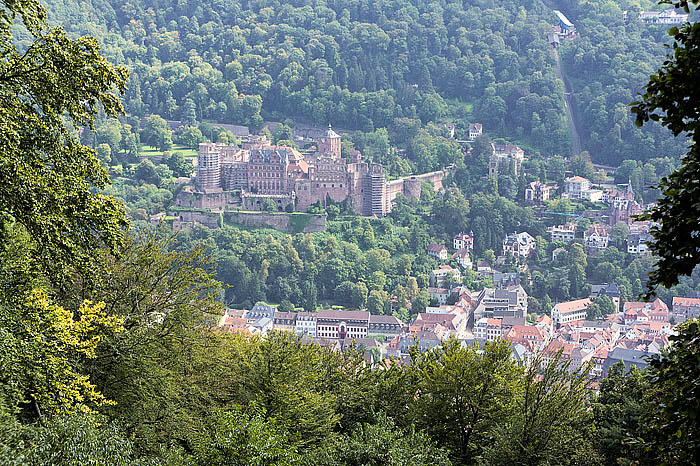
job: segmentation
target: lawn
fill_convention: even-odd
[[[162,156],[163,152],[154,147],[146,145],[142,145],[138,156],[144,156],[151,157]],[[190,149],[180,145],[174,145],[171,152],[179,152],[183,154],[186,158],[191,158],[196,157],[197,151]]]

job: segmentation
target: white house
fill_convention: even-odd
[[[523,232],[515,234],[507,235],[503,242],[503,255],[514,255],[512,256],[527,258],[536,247],[536,240],[528,232]]]
[[[453,276],[454,282],[461,283],[461,274],[459,270],[452,267],[448,265],[442,265],[437,268],[431,271],[429,276],[430,284],[433,286],[439,287],[444,285],[448,277],[449,276]]]
[[[591,185],[589,180],[580,176],[573,176],[566,179],[566,191],[565,191],[569,198],[573,198],[578,199],[584,197],[583,192],[590,190]]]
[[[558,225],[550,227],[547,230],[550,235],[550,239],[552,242],[555,241],[572,242],[575,238],[576,230],[576,225],[571,223],[563,225]]]
[[[609,227],[601,224],[593,224],[584,234],[584,241],[588,249],[597,249],[601,250],[607,248],[609,243]]]
[[[588,298],[556,304],[551,311],[551,317],[554,324],[557,328],[565,324],[576,321],[582,321],[586,319],[586,311],[591,302],[592,301]]]
[[[480,123],[470,123],[469,126],[469,141],[473,141],[482,134],[482,124]]]
[[[469,250],[465,248],[460,249],[452,255],[453,260],[455,260],[463,269],[468,270],[472,268],[472,261],[470,255]]]
[[[473,250],[473,238],[471,234],[460,233],[453,238],[453,249],[457,250],[464,249],[471,251]]]
[[[448,255],[447,248],[443,245],[432,243],[427,246],[427,254],[440,260],[446,260]]]
[[[640,22],[647,24],[682,24],[688,21],[689,14],[679,14],[675,9],[671,8],[663,11],[641,11],[639,17]]]

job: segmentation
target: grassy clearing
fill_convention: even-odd
[[[138,156],[157,157],[162,156],[163,152],[152,146],[142,145]],[[172,153],[178,152],[183,154],[187,158],[192,158],[196,157],[197,153],[196,151],[185,147],[180,145],[174,145],[171,151]]]

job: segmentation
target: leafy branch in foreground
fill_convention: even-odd
[[[91,126],[101,106],[108,115],[117,115],[123,110],[115,91],[124,92],[128,73],[123,67],[115,67],[99,54],[99,46],[94,38],[86,37],[70,40],[61,28],[50,28],[46,20],[46,12],[38,1],[2,1],[0,17],[0,223],[17,225],[27,231],[37,246],[34,251],[36,263],[54,279],[64,277],[68,269],[87,270],[90,256],[103,244],[114,250],[122,240],[122,231],[127,225],[123,206],[113,198],[95,192],[93,188],[104,188],[109,182],[107,173],[95,156],[93,150],[80,144],[76,131],[70,130],[67,125]],[[31,44],[24,50],[18,50],[11,30],[20,19],[32,38]],[[0,241],[5,242],[4,230],[0,229]]]
[[[671,28],[668,32],[673,38],[672,54],[647,84],[639,102],[633,102],[631,111],[636,114],[636,123],[639,127],[650,120],[658,121],[672,131],[675,136],[686,135],[691,141],[688,153],[683,157],[680,168],[660,181],[659,188],[663,194],[657,205],[639,218],[658,222],[659,226],[651,228],[654,239],[650,246],[651,251],[659,258],[648,282],[647,298],[653,296],[655,288],[660,285],[669,288],[677,284],[680,276],[689,275],[700,261],[700,150],[700,49],[700,23],[694,22]],[[698,5],[698,0],[683,0],[672,5],[677,8],[683,8],[688,12],[690,4]]]

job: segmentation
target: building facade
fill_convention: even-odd
[[[360,338],[366,337],[369,331],[369,325],[370,313],[366,311],[321,310],[317,313],[316,320],[316,331],[317,337],[333,339]]]

